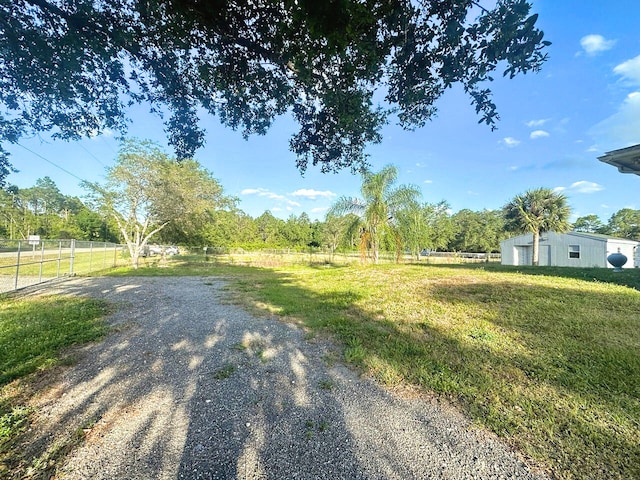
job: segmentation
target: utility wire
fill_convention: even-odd
[[[118,153],[117,152],[110,143],[109,143],[105,140],[104,135],[101,135],[100,138],[105,145],[114,153]]]
[[[81,178],[67,170],[59,165],[39,154],[19,143],[16,143],[16,144],[29,152],[45,161],[50,164],[82,182],[86,182],[86,180]]]
[[[93,154],[85,147],[81,144],[83,143],[78,143],[79,146],[92,157],[101,165],[106,168],[108,168],[109,167],[105,164],[98,158]]]

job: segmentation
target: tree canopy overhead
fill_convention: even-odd
[[[73,139],[95,135],[107,129],[126,132],[128,105],[146,102],[154,112],[169,114],[165,122],[168,139],[178,158],[189,158],[204,143],[204,133],[198,122],[202,110],[218,116],[222,123],[247,135],[265,133],[276,116],[291,111],[300,128],[289,141],[301,172],[311,163],[325,172],[351,166],[355,171],[366,164],[365,145],[381,141],[380,128],[394,112],[404,128],[420,127],[436,112],[435,101],[456,82],[462,85],[483,122],[493,126],[498,116],[487,85],[496,70],[507,76],[538,70],[545,59],[543,33],[535,26],[537,15],[530,15],[530,5],[524,0],[499,0],[491,10],[472,0],[15,0],[0,0],[0,144],[17,143],[22,136],[45,131],[58,138]],[[383,106],[374,105],[373,96],[378,89],[384,96]],[[3,173],[5,177],[8,166],[6,151],[0,150]]]

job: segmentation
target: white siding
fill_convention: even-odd
[[[599,235],[595,235],[572,232],[561,234],[553,232],[546,232],[540,237],[539,265],[590,267],[613,268],[607,261],[607,255],[620,251],[629,259],[623,268],[631,268],[640,264],[638,249],[639,242],[623,239],[611,238]],[[533,234],[524,234],[501,242],[502,265],[531,265]],[[634,251],[636,256],[634,261]]]
[[[636,263],[638,259],[633,257],[637,256],[638,244],[634,245],[627,242],[622,242],[612,239],[607,242],[607,256],[610,254],[619,252],[623,254],[627,257],[627,261],[623,268],[633,268],[638,266]],[[612,267],[608,262],[607,263],[607,267]]]

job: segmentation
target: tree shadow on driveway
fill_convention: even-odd
[[[79,363],[65,373],[61,383],[40,398],[30,455],[43,461],[66,438],[83,428],[84,439],[57,469],[61,478],[129,479],[362,478],[535,478],[527,469],[499,443],[474,430],[461,417],[434,403],[397,399],[339,364],[327,365],[326,357],[331,345],[321,341],[307,342],[298,327],[269,318],[255,318],[237,306],[225,305],[222,281],[200,277],[146,277],[74,279],[56,286],[57,293],[96,296],[116,304],[116,311],[108,319],[115,332],[102,343],[82,347]]]

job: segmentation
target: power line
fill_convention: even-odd
[[[98,158],[93,154],[85,147],[80,143],[78,143],[79,146],[92,157],[100,164],[104,167],[106,168],[109,167],[105,164]]]
[[[50,160],[19,143],[16,143],[16,144],[34,155],[38,157],[57,168],[71,176],[81,181],[82,182],[86,182],[86,180],[81,178],[62,167]]]
[[[104,135],[100,135],[100,137],[99,137],[103,142],[113,153],[117,153],[117,152],[110,143],[109,143],[105,140]]]

